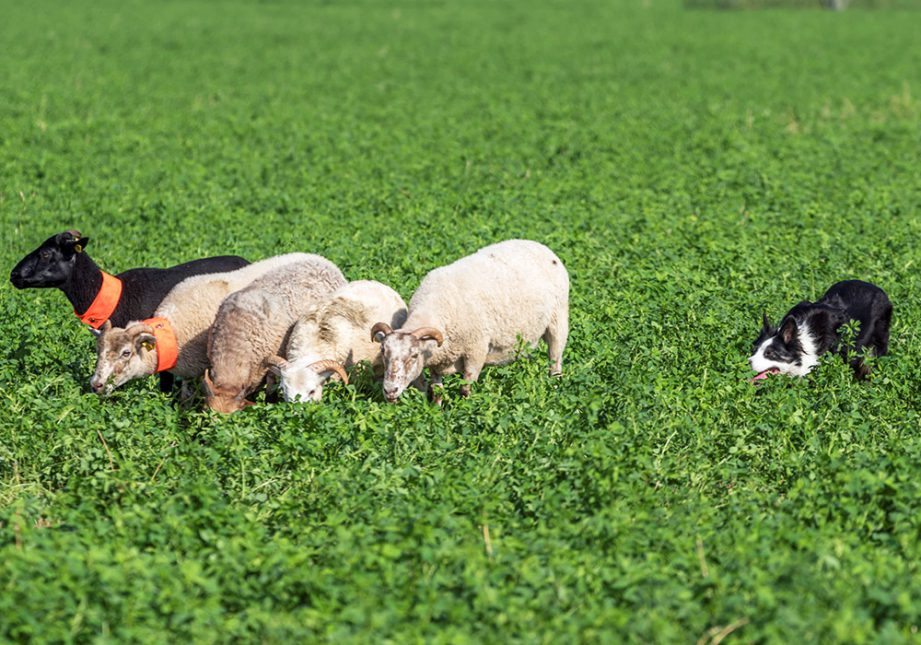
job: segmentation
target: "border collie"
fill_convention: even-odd
[[[876,357],[887,354],[892,308],[890,300],[882,289],[872,284],[856,280],[837,282],[815,303],[804,301],[793,307],[783,318],[777,328],[772,327],[765,313],[761,332],[753,346],[753,355],[748,359],[751,367],[757,374],[751,381],[755,383],[771,374],[784,374],[794,376],[805,376],[818,364],[820,356],[829,351],[836,351],[846,358],[848,348],[839,346],[839,328],[851,320],[859,321],[859,329],[854,347],[858,353],[868,347]],[[849,362],[858,378],[864,378],[870,370],[858,356]]]

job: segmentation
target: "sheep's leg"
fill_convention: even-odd
[[[168,393],[172,392],[173,387],[174,383],[174,377],[172,373],[166,372],[161,372],[159,376],[159,388],[160,392],[164,393]]]
[[[428,397],[430,401],[439,406],[441,406],[443,402],[443,388],[442,383],[443,379],[442,375],[431,372],[428,388]]]
[[[195,390],[190,379],[183,379],[180,383],[179,400],[181,404],[189,404],[191,401],[195,394]]]
[[[548,357],[551,363],[550,370],[550,376],[558,376],[562,374],[562,356],[567,340],[569,327],[568,320],[568,309],[564,308],[553,316],[548,327],[543,336],[548,348]]]
[[[472,383],[477,381],[484,365],[488,352],[488,347],[481,351],[477,351],[476,354],[467,355],[464,359],[464,372],[463,374],[465,382],[460,389],[461,396],[465,398],[469,396]]]

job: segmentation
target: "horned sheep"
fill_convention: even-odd
[[[345,278],[337,266],[321,256],[311,255],[301,261],[287,265],[264,275],[245,288],[227,297],[221,305],[210,331],[208,346],[209,369],[204,376],[205,393],[208,407],[223,413],[232,413],[247,404],[245,397],[259,387],[265,378],[269,367],[267,360],[284,351],[291,329],[300,317],[319,300],[346,284]]]
[[[368,338],[368,330],[377,321],[383,320],[393,327],[401,327],[407,316],[406,304],[396,291],[380,282],[360,280],[349,283],[309,310],[293,328],[286,352],[287,360],[277,355],[270,360],[270,367],[277,376],[286,401],[293,401],[297,399],[317,401],[321,399],[325,381],[334,375],[348,383],[347,369],[363,361],[369,361],[375,374],[381,374],[383,370],[379,344]]]
[[[168,371],[179,377],[188,379],[201,376],[208,365],[207,349],[208,331],[222,302],[227,295],[245,287],[254,280],[273,270],[313,256],[301,253],[291,253],[266,259],[233,271],[190,277],[176,285],[166,296],[150,319],[129,322],[124,328],[115,327],[107,321],[97,339],[97,359],[95,373],[91,380],[91,389],[98,394],[108,394],[115,388],[131,380],[159,372]]]
[[[393,403],[427,366],[431,374],[430,397],[440,404],[440,386],[444,375],[461,372],[466,382],[461,389],[462,396],[468,396],[471,383],[477,381],[483,366],[513,362],[519,337],[533,347],[542,337],[547,344],[551,376],[562,373],[562,356],[568,334],[569,277],[559,257],[544,245],[528,240],[510,240],[482,248],[477,252],[428,273],[411,299],[408,317],[400,329],[394,330],[387,322],[379,322],[371,329],[371,336],[381,344],[384,367],[383,391],[386,400]]]

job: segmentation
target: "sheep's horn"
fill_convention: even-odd
[[[264,362],[267,368],[276,368],[281,369],[287,366],[289,364],[285,359],[278,355],[273,355],[273,356],[265,358]]]
[[[337,361],[331,360],[322,360],[312,363],[309,367],[318,373],[329,370],[335,372],[340,377],[344,384],[348,385],[348,377],[344,369]]]
[[[435,340],[438,346],[441,346],[444,340],[442,332],[436,328],[430,327],[424,327],[415,330],[410,334],[415,338],[421,340]]]
[[[382,333],[386,336],[393,332],[391,326],[384,322],[377,322],[372,328],[370,333],[372,341],[377,341],[376,337],[378,333]]]

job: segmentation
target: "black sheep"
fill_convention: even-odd
[[[21,260],[12,270],[9,281],[17,288],[59,288],[73,304],[75,314],[96,331],[108,320],[115,326],[124,327],[131,320],[141,320],[151,317],[162,300],[176,284],[191,276],[235,270],[250,263],[239,256],[220,256],[195,260],[168,268],[136,268],[111,276],[102,272],[85,251],[89,239],[73,229],[51,237]],[[161,390],[168,391],[172,386],[172,376],[164,373],[161,377]]]

